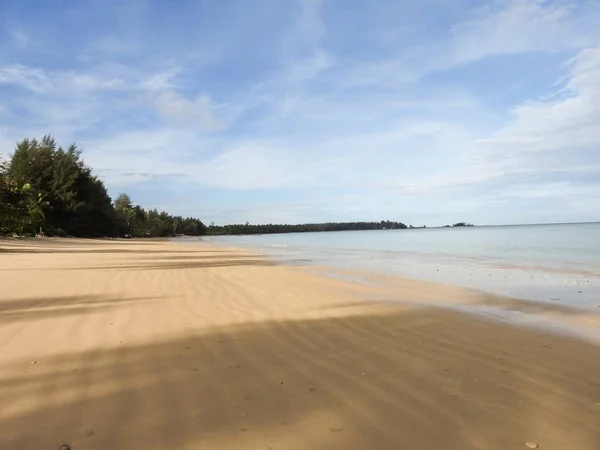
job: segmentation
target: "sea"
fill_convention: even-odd
[[[503,296],[558,304],[600,312],[600,223],[572,224],[458,227],[452,228],[420,228],[416,229],[304,233],[241,236],[222,236],[202,238],[213,243],[247,248],[273,258],[283,264],[312,266],[384,275],[396,275],[417,279],[472,288]],[[339,272],[323,270],[326,275],[340,277]],[[360,282],[359,276],[349,281]]]

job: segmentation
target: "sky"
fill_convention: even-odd
[[[486,224],[600,221],[600,0],[592,0],[176,0],[0,0],[0,154],[9,155],[18,140],[51,134],[65,147],[74,141],[83,151],[84,160],[104,182],[112,196],[127,191],[136,203],[209,222],[291,223],[366,220],[395,220],[420,227],[465,221]]]

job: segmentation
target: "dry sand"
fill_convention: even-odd
[[[535,442],[542,449],[600,449],[600,346],[523,327],[485,321],[471,315],[429,306],[424,297],[474,301],[476,292],[408,281],[393,288],[361,286],[318,276],[296,268],[275,266],[269,261],[238,250],[173,244],[159,241],[99,241],[47,240],[26,242],[0,241],[0,449],[51,450],[66,442],[75,450],[190,449],[518,449]],[[391,297],[414,301],[411,305],[380,301]]]

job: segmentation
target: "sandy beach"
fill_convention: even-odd
[[[360,285],[321,276],[306,269],[283,266],[239,249],[175,244],[167,241],[51,240],[0,240],[0,449],[54,449],[66,443],[74,450],[189,449],[516,449],[524,448],[588,450],[600,449],[600,346],[595,343],[538,329],[491,321],[456,310],[431,306],[431,302],[503,304],[510,308],[532,308],[531,304],[487,296],[474,291],[408,280],[391,284]],[[539,312],[568,318],[573,323],[592,320],[566,308]]]

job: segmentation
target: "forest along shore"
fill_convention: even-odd
[[[432,295],[450,301],[466,296],[475,300],[476,292],[408,280],[395,289],[347,283],[291,267],[276,266],[272,261],[245,251],[220,247],[187,246],[153,240],[2,240],[0,248],[0,448],[55,448],[64,443],[75,449],[177,448],[182,449],[431,448],[450,449],[489,448],[591,449],[600,447],[600,346],[540,330],[487,321],[465,313],[431,306],[425,299]],[[382,300],[398,296],[412,303],[392,303]]]

